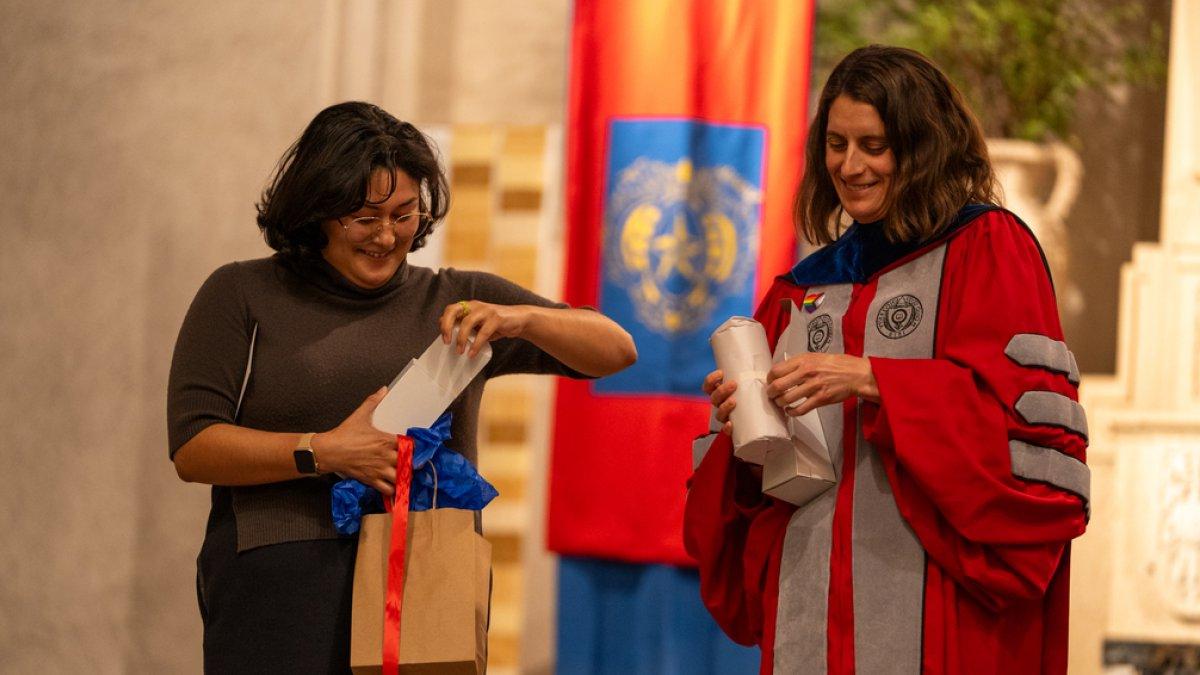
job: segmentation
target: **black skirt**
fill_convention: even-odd
[[[284,673],[304,674],[349,673],[349,652],[352,578],[358,538],[291,542],[259,547],[238,554],[236,527],[231,505],[230,490],[218,487],[213,490],[213,504],[206,535],[198,560],[197,593],[204,626],[204,672],[213,674]]]

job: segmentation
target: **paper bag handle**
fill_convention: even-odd
[[[431,510],[437,510],[438,481],[438,477],[436,467],[430,460],[429,465],[433,474],[434,484],[434,490],[432,498],[432,503]]]

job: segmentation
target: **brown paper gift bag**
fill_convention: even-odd
[[[491,544],[476,532],[474,511],[443,508],[409,513],[399,651],[399,672],[407,675],[444,674],[483,675],[486,666],[491,554]],[[353,587],[351,654],[351,670],[357,675],[381,673],[385,599],[387,595],[387,566],[392,523],[392,514],[373,514],[362,518]]]

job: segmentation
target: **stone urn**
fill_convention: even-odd
[[[992,138],[987,140],[990,158],[1004,192],[1004,205],[1030,226],[1041,245],[1049,262],[1059,301],[1065,313],[1076,314],[1082,310],[1083,298],[1080,290],[1070,277],[1068,240],[1064,221],[1078,195],[1082,177],[1082,166],[1078,155],[1073,149],[1059,142],[1038,143],[1014,139]]]

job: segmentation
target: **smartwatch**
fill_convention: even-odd
[[[300,474],[309,475],[316,475],[320,473],[319,466],[316,456],[311,446],[312,439],[316,433],[306,433],[300,439],[294,451],[294,459],[297,470]]]

